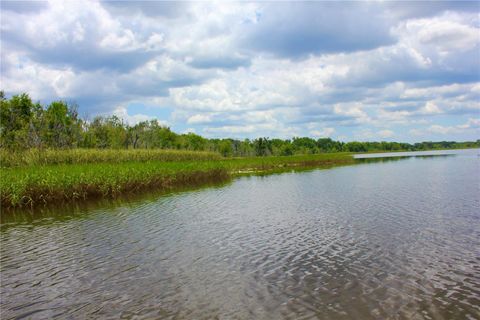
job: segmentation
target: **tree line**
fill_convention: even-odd
[[[116,116],[103,117],[99,116],[90,121],[83,119],[79,116],[77,106],[63,101],[55,101],[46,106],[33,102],[28,94],[14,95],[8,100],[2,91],[0,95],[0,148],[12,150],[19,150],[33,148],[47,148],[60,149],[73,148],[128,149],[151,148],[208,151],[218,152],[224,156],[256,156],[310,154],[330,152],[359,152],[382,151],[411,151],[437,149],[447,149],[480,147],[480,140],[465,142],[446,141],[436,142],[423,142],[414,144],[395,142],[347,142],[335,141],[329,138],[314,139],[309,137],[296,137],[292,139],[270,139],[265,137],[240,140],[227,138],[223,139],[208,139],[194,133],[178,134],[172,131],[166,126],[161,125],[157,120],[144,121],[134,125],[129,125]]]

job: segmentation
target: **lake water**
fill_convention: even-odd
[[[37,215],[21,214],[2,217],[0,250],[1,302],[2,318],[71,318],[274,319],[480,319],[480,150],[461,150],[453,156],[388,159],[332,169],[239,178],[229,184],[89,209],[60,209]]]

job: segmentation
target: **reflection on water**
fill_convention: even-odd
[[[166,190],[148,190],[137,193],[127,193],[115,198],[91,199],[60,204],[53,204],[31,208],[8,208],[1,213],[0,220],[0,229],[4,230],[10,227],[15,227],[21,224],[33,224],[45,221],[55,220],[56,221],[64,220],[64,221],[76,218],[85,218],[87,215],[97,211],[112,211],[118,207],[134,208],[140,204],[144,205],[150,202],[156,202],[159,197],[177,195],[185,192],[196,191],[200,188],[220,188],[229,185],[232,181],[228,180],[226,181],[203,183],[193,186],[177,187]]]
[[[310,318],[339,319],[475,319],[480,317],[480,161],[474,152],[460,152],[457,157],[408,158],[403,160],[259,177],[243,177],[228,185],[90,208],[69,208],[40,215],[3,219],[1,233],[0,262],[2,319],[26,317],[43,319],[58,316],[62,318],[194,318],[287,319]]]
[[[465,150],[441,150],[419,151],[396,152],[380,153],[354,154],[354,159],[360,159],[383,158],[391,158],[404,157],[402,158],[411,157],[423,157],[446,156],[454,156],[460,154],[466,155],[467,154],[471,156],[475,154],[478,154],[479,150],[477,149],[467,149]]]
[[[452,157],[456,155],[454,154],[437,154],[433,155],[403,155],[393,156],[389,155],[384,157],[380,157],[378,156],[372,157],[365,155],[355,155],[355,161],[358,163],[369,163],[386,162],[399,161],[409,159],[409,158],[426,159],[445,157]],[[363,156],[368,156],[366,157],[361,157]]]

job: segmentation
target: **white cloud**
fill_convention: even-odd
[[[204,129],[204,132],[209,133],[227,133],[231,134],[246,133],[252,133],[258,130],[257,126],[249,125],[247,126],[232,126],[212,127],[208,127]]]
[[[399,132],[395,127],[400,125],[419,134],[470,134],[474,122],[462,124],[468,128],[451,125],[479,115],[480,110],[479,43],[478,8],[460,9],[450,3],[403,5],[399,7],[394,3],[329,4],[314,2],[293,7],[289,4],[273,5],[262,3],[226,3],[86,2],[50,1],[48,6],[28,11],[28,20],[19,8],[2,12],[1,65],[2,88],[7,94],[29,92],[34,99],[50,100],[60,98],[79,102],[81,112],[122,115],[132,123],[153,118],[140,112],[130,115],[122,108],[133,101],[155,107],[173,109],[169,124],[211,134],[245,136],[286,136],[301,135],[328,136],[339,132],[342,136],[374,139],[396,137]],[[279,27],[278,21],[291,21],[287,28]],[[428,125],[429,130],[413,128],[421,124]],[[378,20],[385,28],[379,29]],[[325,19],[318,23],[321,14]]]
[[[394,132],[390,130],[381,130],[377,132],[378,136],[380,136],[382,138],[389,138],[394,136]]]
[[[188,118],[187,123],[190,124],[201,124],[208,123],[212,121],[212,119],[210,115],[200,114],[196,114]]]
[[[195,128],[188,128],[184,130],[183,133],[185,134],[192,133],[196,133],[196,132]]]
[[[457,126],[457,128],[462,129],[480,129],[480,118],[469,118],[467,122],[465,124]]]
[[[449,126],[434,124],[425,129],[413,129],[408,132],[411,134],[417,136],[421,136],[430,133],[430,134],[447,135],[453,136],[467,132],[476,132],[478,135],[480,132],[480,119],[476,118],[470,118],[463,124],[453,126]]]
[[[418,87],[407,88],[400,94],[401,98],[408,99],[436,98],[440,96],[446,96],[444,95],[452,96],[456,96],[476,90],[480,92],[480,85],[475,83],[471,84],[464,84],[455,83],[446,85],[438,86],[433,86],[417,88]]]
[[[447,20],[448,15],[432,19],[421,19],[407,22],[405,26],[407,30],[406,31],[417,38],[421,43],[432,46],[442,54],[447,54],[459,50],[465,51],[473,48],[476,46],[478,39],[478,30],[474,27],[453,20]]]
[[[387,129],[376,131],[371,130],[373,129],[362,129],[358,131],[355,131],[353,136],[353,140],[364,141],[377,141],[392,137],[396,134],[391,130],[387,130]]]
[[[425,105],[425,106],[420,109],[420,113],[425,114],[437,114],[442,113],[441,109],[433,102],[432,101],[428,101]]]
[[[127,110],[125,107],[119,106],[113,111],[113,115],[115,115],[126,122],[126,123],[130,125],[134,125],[140,122],[145,121],[154,120],[156,119],[161,125],[168,126],[168,122],[164,120],[161,120],[155,117],[146,115],[144,114],[134,114],[132,115],[128,114]]]
[[[424,136],[425,135],[425,131],[421,129],[410,129],[409,132],[410,135],[416,137]]]
[[[331,137],[335,132],[335,128],[334,128],[329,127],[318,130],[312,130],[309,132],[311,136],[315,137],[316,138],[320,138]]]
[[[431,133],[446,135],[447,134],[454,134],[459,132],[460,130],[459,128],[451,126],[433,125],[426,130]]]

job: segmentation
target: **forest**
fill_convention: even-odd
[[[240,140],[227,138],[219,139],[215,138],[209,139],[193,133],[179,134],[172,131],[169,127],[160,125],[157,120],[145,121],[132,125],[127,124],[117,116],[98,116],[91,120],[80,118],[77,104],[61,101],[55,101],[46,106],[32,100],[28,94],[24,93],[7,98],[2,90],[0,94],[0,148],[10,151],[16,151],[28,149],[73,149],[77,148],[90,149],[164,149],[217,152],[226,157],[279,156],[340,152],[411,151],[445,149],[475,148],[480,147],[480,140],[463,142],[450,141],[410,143],[398,142],[347,142],[335,141],[328,137],[316,139],[309,137],[295,137],[286,140],[275,138],[262,137]]]

